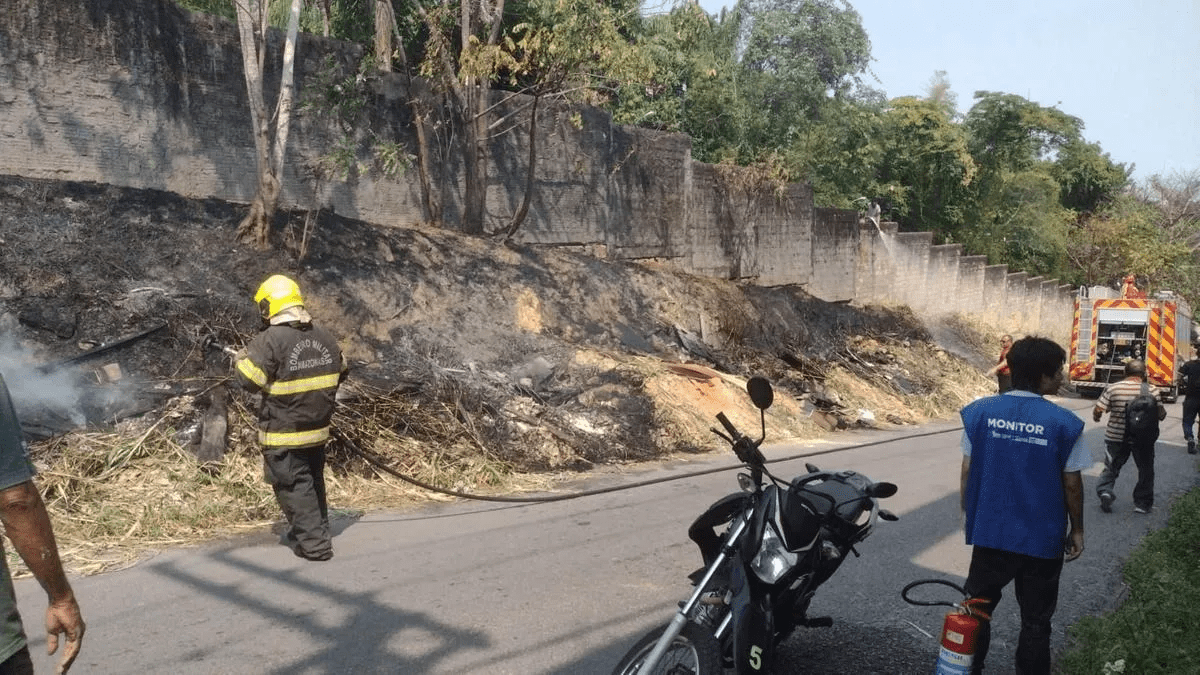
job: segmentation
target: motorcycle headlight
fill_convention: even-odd
[[[751,561],[750,567],[762,581],[773,584],[798,563],[798,555],[787,550],[782,539],[776,532],[772,526],[768,524],[764,529],[758,552]]]

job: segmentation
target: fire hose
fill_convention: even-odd
[[[742,463],[729,464],[717,467],[608,487],[565,494],[531,497],[519,497],[476,494],[447,489],[426,482],[398,471],[374,453],[362,448],[344,433],[334,427],[330,430],[334,438],[340,442],[351,452],[361,458],[373,467],[405,482],[428,491],[469,500],[508,503],[544,503],[562,501],[616,492],[742,468]],[[889,442],[895,439],[886,439],[815,452],[800,453],[784,457],[766,460],[766,465],[839,452],[854,448],[868,447]],[[238,354],[238,349],[217,342],[211,335],[204,339],[204,347],[218,349],[231,356]],[[960,431],[961,427],[910,435],[904,438],[915,438]]]

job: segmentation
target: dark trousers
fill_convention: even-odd
[[[1012,389],[1012,381],[1011,374],[997,374],[998,393],[1002,394]]]
[[[975,545],[965,586],[965,590],[970,597],[983,598],[989,601],[981,608],[991,616],[1002,596],[1002,590],[1010,581],[1014,582],[1016,599],[1021,612],[1021,626],[1016,654],[1016,675],[1048,675],[1051,671],[1051,619],[1056,609],[1063,558],[1045,559]],[[990,643],[990,622],[983,621],[978,639],[971,673],[981,673]]]
[[[26,645],[0,664],[0,675],[34,675],[34,669],[29,649]]]
[[[1154,469],[1155,447],[1153,442],[1148,443],[1134,444],[1128,441],[1114,442],[1106,440],[1105,468],[1101,474],[1096,489],[1098,495],[1105,492],[1113,493],[1113,488],[1122,468],[1132,455],[1138,471],[1138,478],[1133,491],[1134,505],[1148,509],[1153,506],[1154,496]]]
[[[1200,397],[1186,396],[1182,405],[1182,425],[1184,438],[1189,441],[1195,439],[1194,428],[1197,417],[1200,412]]]
[[[306,557],[320,557],[332,551],[324,475],[325,454],[323,446],[304,448],[264,449],[265,475],[289,524],[289,530],[285,535],[299,555]]]

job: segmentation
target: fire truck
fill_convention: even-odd
[[[1071,383],[1081,395],[1098,397],[1108,383],[1124,379],[1124,363],[1131,359],[1142,359],[1146,363],[1149,382],[1162,390],[1164,401],[1173,402],[1178,398],[1178,368],[1188,359],[1193,334],[1192,311],[1184,299],[1169,291],[1159,291],[1151,298],[1118,297],[1117,292],[1105,287],[1082,287],[1076,298],[1069,356],[1069,375]]]

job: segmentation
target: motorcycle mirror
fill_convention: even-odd
[[[753,376],[748,381],[746,387],[751,400],[755,406],[762,410],[769,408],[773,402],[773,390],[770,383],[766,378],[759,376]]]
[[[894,484],[886,482],[873,483],[867,490],[868,495],[874,498],[887,498],[893,496],[898,491],[898,487]]]
[[[894,522],[899,520],[898,516],[889,511],[885,510],[881,510],[878,512],[878,516],[885,521]]]
[[[806,463],[806,469],[808,473],[816,473],[821,470],[815,465],[811,463]]]

